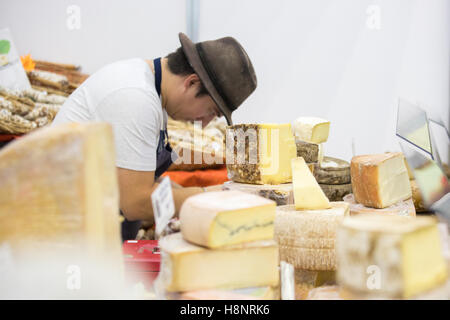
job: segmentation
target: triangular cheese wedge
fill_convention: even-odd
[[[331,207],[330,202],[322,190],[302,157],[299,157],[291,160],[294,195],[295,208],[296,210],[313,209],[326,209]]]

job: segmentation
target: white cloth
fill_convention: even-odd
[[[160,99],[155,88],[154,77],[149,65],[142,59],[137,58],[115,62],[104,67],[89,77],[78,89],[74,91],[61,108],[54,120],[52,125],[70,122],[83,122],[98,121],[111,123],[113,129],[116,153],[116,167],[139,171],[156,171],[156,155],[160,131],[167,125],[167,113],[162,108]]]

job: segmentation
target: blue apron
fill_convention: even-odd
[[[155,180],[161,176],[168,169],[172,163],[172,149],[168,140],[167,125],[165,121],[164,126],[160,131],[159,139],[157,149],[157,164],[155,172]],[[129,221],[125,218],[121,225],[122,241],[130,240],[134,240],[141,226],[141,221]],[[160,97],[161,95],[161,57],[153,60],[154,64],[155,74],[155,87],[157,92]],[[148,201],[151,201],[150,195]],[[123,215],[122,210],[120,213]]]

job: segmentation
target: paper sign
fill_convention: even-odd
[[[172,190],[170,180],[168,177],[165,177],[157,188],[153,192],[151,196],[154,215],[155,219],[156,227],[156,233],[158,237],[167,226],[169,222],[175,214],[175,208],[173,198]]]
[[[283,261],[282,260],[280,264],[281,270],[281,299],[284,300],[295,300],[295,287],[294,272],[294,268],[292,264],[287,263]]]

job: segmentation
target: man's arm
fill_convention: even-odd
[[[131,221],[136,220],[148,220],[154,222],[154,218],[151,197],[152,192],[156,189],[159,184],[154,180],[154,171],[137,171],[119,168],[118,169],[118,176],[120,196],[120,208],[127,219]],[[184,200],[193,195],[203,192],[203,189],[199,187],[191,187],[187,188],[172,188],[173,196],[175,205],[176,215],[178,215],[178,213]]]

